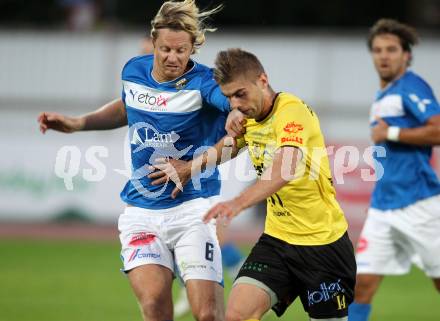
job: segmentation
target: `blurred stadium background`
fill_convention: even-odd
[[[0,321],[79,320],[141,320],[134,299],[123,277],[119,276],[117,218],[124,207],[118,196],[125,182],[124,146],[126,129],[66,135],[50,132],[43,136],[38,131],[36,119],[39,111],[54,111],[75,115],[87,112],[120,95],[120,70],[128,59],[140,53],[142,40],[149,32],[149,22],[163,2],[155,0],[0,0],[0,159]],[[331,156],[338,198],[350,222],[350,236],[356,240],[364,219],[373,182],[363,181],[361,171],[369,168],[364,150],[370,145],[368,123],[369,107],[378,86],[378,81],[365,44],[368,27],[380,17],[391,17],[415,25],[421,36],[421,43],[415,50],[414,69],[430,83],[438,95],[440,91],[440,0],[354,1],[347,0],[245,1],[224,1],[225,7],[211,22],[219,30],[207,36],[207,43],[195,57],[197,61],[211,65],[218,50],[230,47],[240,47],[253,52],[261,59],[275,90],[292,92],[303,98],[318,113],[328,146],[333,146]],[[420,272],[415,271],[409,277],[389,281],[376,300],[385,304],[373,313],[373,320],[440,320],[436,293]],[[263,228],[262,205],[239,217],[230,228],[229,236],[248,249]],[[255,177],[246,157],[238,161],[223,168],[224,197],[232,196]],[[73,172],[73,190],[68,190],[54,165],[64,146],[76,146],[77,150],[67,161],[79,160],[79,166]],[[220,1],[196,1],[201,8],[215,6]],[[296,320],[306,320],[298,306],[294,315]],[[292,313],[282,320],[292,320]]]

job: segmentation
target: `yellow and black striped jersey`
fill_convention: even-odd
[[[248,119],[246,125],[246,132],[243,140],[238,139],[238,146],[247,144],[250,157],[259,176],[272,164],[274,152],[284,146],[292,146],[300,148],[303,154],[302,160],[298,163],[294,178],[267,199],[267,214],[265,226],[265,233],[292,244],[301,245],[321,245],[330,243],[335,241],[343,235],[347,229],[347,222],[341,209],[335,198],[335,190],[332,184],[332,179],[324,140],[316,114],[303,102],[299,98],[287,93],[279,93],[275,100],[270,113],[264,120],[258,122],[253,119]]]

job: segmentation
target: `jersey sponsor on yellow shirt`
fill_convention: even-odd
[[[265,233],[291,244],[302,245],[319,245],[328,244],[335,241],[343,235],[347,229],[347,222],[341,209],[336,199],[327,155],[319,121],[315,113],[303,102],[299,98],[287,93],[279,93],[275,100],[270,113],[264,120],[258,122],[253,119],[247,119],[244,140],[256,171],[259,176],[271,165],[276,150],[284,146],[292,146],[300,148],[302,152],[302,160],[297,165],[294,178],[267,199],[267,214],[265,226]]]

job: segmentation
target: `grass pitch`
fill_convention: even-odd
[[[119,259],[119,243],[99,242],[0,240],[0,321],[142,321],[141,317],[133,294],[125,277],[119,270],[121,263]],[[440,305],[439,296],[432,284],[419,270],[415,269],[408,275],[400,277],[387,277],[374,301],[371,321],[440,321]],[[278,319],[271,312],[265,316],[264,321],[281,320],[307,321],[308,319],[298,299],[282,318]],[[191,321],[193,317],[189,315],[175,321]],[[230,280],[226,279],[226,292],[230,287]]]

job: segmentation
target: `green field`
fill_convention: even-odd
[[[142,321],[137,305],[125,277],[120,272],[119,243],[99,242],[0,240],[0,321]],[[375,300],[371,321],[440,321],[440,299],[431,282],[419,271],[414,269],[411,274],[403,277],[390,277],[385,280],[380,291]],[[297,301],[280,320],[308,321],[308,319]],[[264,320],[278,320],[273,314],[268,314]],[[192,321],[192,316],[188,316],[181,320]],[[227,279],[226,290],[230,285]]]

